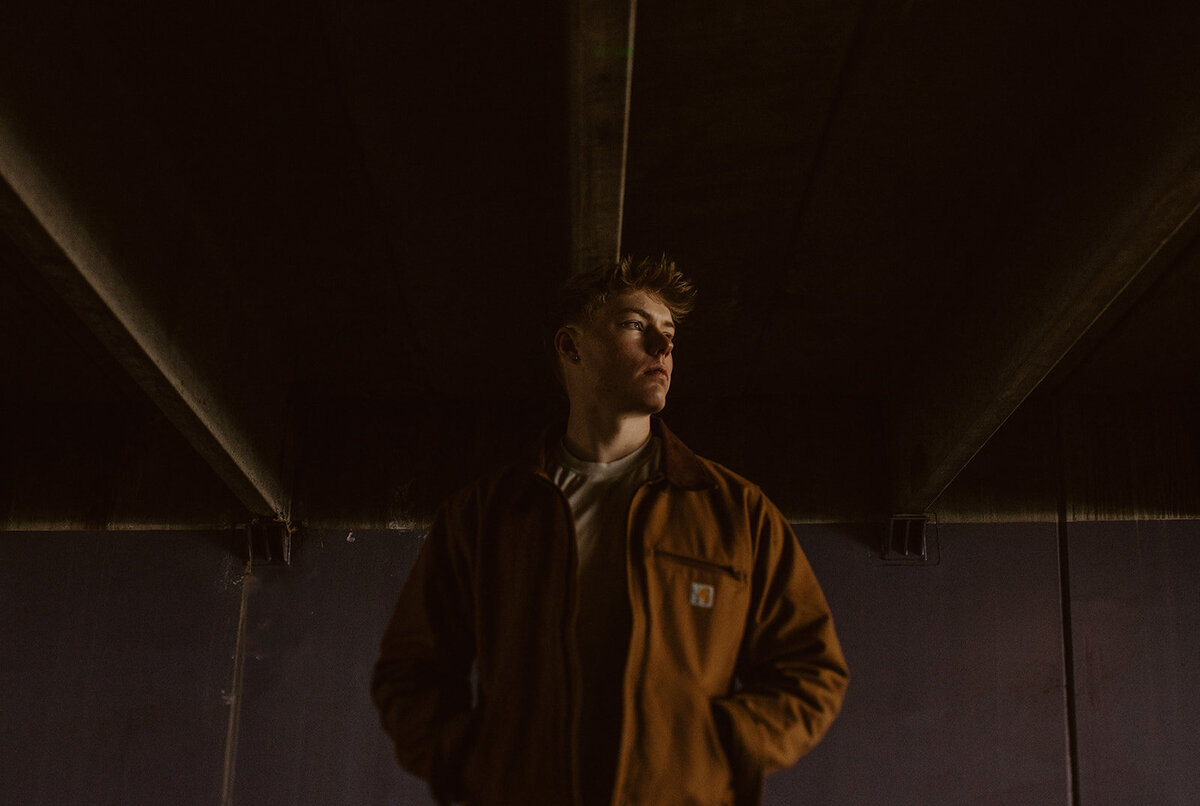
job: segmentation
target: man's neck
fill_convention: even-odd
[[[568,450],[580,459],[591,462],[612,462],[629,455],[646,443],[650,436],[650,415],[629,416],[610,420],[600,420],[579,415],[573,410],[570,415],[564,440]]]

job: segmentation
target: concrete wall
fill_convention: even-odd
[[[397,769],[368,699],[367,682],[380,633],[420,545],[419,532],[382,531],[306,533],[290,567],[262,567],[246,580],[234,532],[0,533],[0,636],[7,656],[0,675],[0,801],[25,804],[219,804],[226,793],[239,804],[431,804],[425,786]],[[1077,764],[1082,804],[1192,804],[1200,791],[1193,760],[1200,749],[1200,713],[1189,693],[1200,669],[1194,641],[1200,609],[1189,582],[1199,570],[1190,547],[1200,536],[1200,522],[1070,524],[1067,537],[1070,630],[1064,630],[1059,538],[1054,523],[939,526],[940,563],[918,567],[880,565],[871,551],[879,530],[870,526],[803,525],[796,529],[831,602],[854,677],[843,713],[821,746],[794,767],[767,779],[767,805],[1070,804],[1071,760]],[[1077,697],[1068,696],[1067,655],[1073,654]],[[1078,727],[1077,756],[1069,753],[1071,713]],[[231,703],[241,703],[231,732]]]

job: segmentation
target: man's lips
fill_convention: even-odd
[[[658,375],[667,380],[669,380],[669,374],[665,368],[661,367],[653,367],[642,373],[649,375]]]

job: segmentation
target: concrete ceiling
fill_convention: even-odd
[[[1107,394],[1161,388],[1195,398],[1200,261],[1191,245],[1200,185],[1200,17],[1190,5],[898,2],[484,4],[472,9],[312,1],[192,7],[147,2],[23,4],[0,34],[0,148],[5,405],[31,423],[40,407],[128,407],[175,429],[190,479],[213,475],[211,519],[232,518],[231,493],[248,514],[340,524],[420,522],[434,499],[534,433],[554,393],[540,347],[547,299],[566,272],[622,253],[672,255],[699,283],[701,305],[682,332],[669,419],[691,443],[759,480],[795,519],[850,519],[928,508],[1039,387]],[[139,520],[134,502],[100,520]],[[38,521],[10,500],[10,525]],[[18,456],[8,462],[9,498],[24,465]]]

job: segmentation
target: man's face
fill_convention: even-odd
[[[579,359],[574,366],[576,382],[572,391],[572,405],[596,406],[614,416],[657,413],[664,408],[673,368],[672,352],[675,327],[670,310],[656,297],[644,291],[630,291],[609,299],[588,325],[572,329]]]

